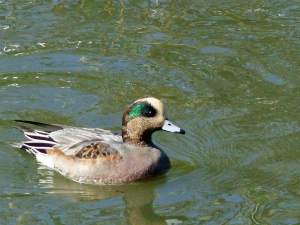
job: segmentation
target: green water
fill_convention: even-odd
[[[0,1],[0,210],[0,224],[173,224],[270,224],[300,224],[300,148],[299,106],[300,90],[299,62],[300,48],[300,6],[298,1],[119,1],[68,1],[64,0],[48,1],[5,1]],[[170,120],[185,130],[187,134],[182,136],[164,132],[157,132],[152,139],[171,157],[172,169],[166,175],[130,184],[118,185],[90,185],[76,183],[51,170],[40,166],[31,155],[10,146],[10,142],[17,142],[25,139],[21,133],[12,127],[16,124],[11,120],[20,119],[77,126],[98,127],[120,132],[122,115],[126,107],[135,100],[147,96],[153,96],[163,99]]]

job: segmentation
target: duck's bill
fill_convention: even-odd
[[[185,134],[185,131],[182,129],[176,126],[167,119],[166,119],[164,124],[162,128],[162,130],[164,130],[170,132],[182,134]]]

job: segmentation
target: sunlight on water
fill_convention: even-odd
[[[0,196],[2,215],[0,222],[8,224],[187,224],[299,224],[299,127],[298,123],[299,99],[299,7],[295,1],[279,1],[265,2],[192,1],[188,3],[179,1],[104,1],[98,2],[77,0],[73,1],[1,1],[0,6],[1,23],[0,28],[0,150],[1,189]],[[120,133],[122,116],[125,108],[133,101],[144,96],[154,96],[162,99],[172,122],[186,130],[186,135],[180,137],[169,133],[157,132],[153,135],[153,141],[169,155],[173,168],[165,175],[134,183],[119,185],[95,185],[78,183],[68,179],[56,172],[42,166],[30,155],[9,145],[25,139],[20,132],[13,128],[15,118],[57,124],[104,128]]]

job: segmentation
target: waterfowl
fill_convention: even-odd
[[[163,130],[175,133],[185,134],[185,131],[171,123],[167,118],[165,114],[163,103],[158,98],[148,97],[150,98],[139,99],[128,106],[124,113],[122,123],[122,136],[110,131],[98,128],[83,128],[68,126],[55,125],[22,120],[15,121],[37,126],[44,129],[35,130],[27,126],[16,126],[29,140],[21,143],[19,147],[36,157],[37,161],[49,167],[58,171],[65,176],[71,179],[79,182],[112,184],[113,183],[122,183],[134,181],[158,174],[166,172],[170,169],[171,165],[168,157],[165,152],[152,143],[152,136],[153,132]]]

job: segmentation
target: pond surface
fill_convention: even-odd
[[[300,143],[299,108],[300,90],[300,10],[299,1],[201,1],[197,0],[185,1],[109,1],[59,0],[31,1],[1,0],[0,5],[0,198],[0,224],[300,224]],[[12,147],[9,143],[25,140],[22,134],[14,128],[14,119],[19,119],[76,126],[99,127],[120,132],[122,115],[126,107],[135,100],[147,96],[154,96],[163,100],[171,121],[187,131],[183,136],[157,131],[152,139],[170,156],[172,168],[166,175],[124,185],[92,185],[76,183],[41,165],[27,153]]]

